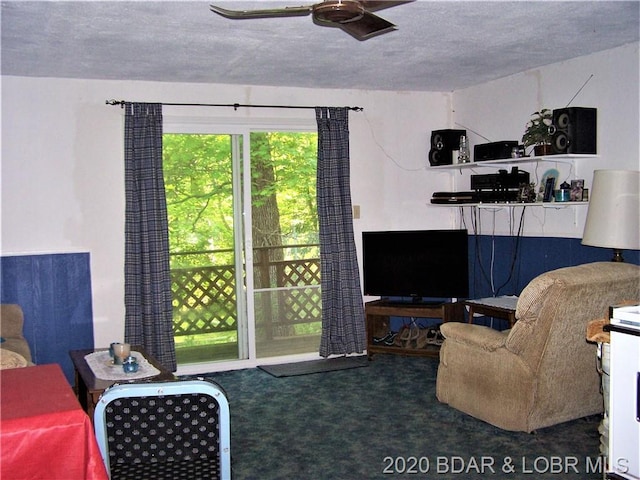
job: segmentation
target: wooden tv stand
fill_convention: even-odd
[[[383,337],[390,331],[390,317],[436,318],[442,319],[442,323],[452,321],[464,321],[464,304],[460,302],[449,302],[429,304],[395,303],[384,300],[376,300],[365,303],[365,311],[367,334],[367,355],[370,360],[375,353],[397,354],[401,355],[431,357],[438,356],[440,348],[438,345],[427,345],[423,348],[406,348],[399,346],[390,346],[383,344],[374,344],[373,337]]]

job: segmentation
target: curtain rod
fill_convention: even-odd
[[[233,103],[235,104],[214,104],[192,103],[160,103],[164,106],[170,106],[217,107],[233,107],[235,111],[239,108],[273,108],[296,109],[314,109],[317,107],[311,106],[298,106],[276,105],[256,105]],[[128,101],[111,99],[104,102],[108,105],[120,105],[123,109],[126,102]],[[345,109],[359,112],[363,111],[363,107],[356,106],[352,107],[346,106]]]

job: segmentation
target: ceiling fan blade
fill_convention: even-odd
[[[365,9],[369,11],[376,11],[405,4],[414,2],[416,0],[400,0],[396,1],[392,0],[362,0],[360,2]]]
[[[392,23],[369,12],[365,12],[363,16],[358,20],[337,24],[335,25],[359,40],[366,40],[375,36],[395,30],[396,26]]]
[[[210,5],[210,10],[224,17],[232,19],[263,18],[281,17],[300,16],[304,16],[309,15],[312,11],[312,6],[287,7],[272,9],[244,10],[231,10],[219,7],[220,6]]]

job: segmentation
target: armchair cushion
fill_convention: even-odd
[[[0,348],[0,369],[18,368],[23,367],[29,366],[29,362],[21,355],[11,350]]]

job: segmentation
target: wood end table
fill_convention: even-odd
[[[508,320],[511,329],[516,321],[515,313],[518,297],[514,296],[503,296],[501,297],[492,297],[480,299],[468,300],[464,301],[464,305],[468,308],[468,323],[473,323],[474,313],[476,313],[492,317]]]
[[[109,350],[104,348],[102,349],[91,349],[73,350],[69,352],[74,367],[76,395],[82,407],[88,414],[92,422],[94,411],[100,397],[104,390],[116,383],[124,383],[123,381],[117,380],[104,380],[96,377],[93,371],[86,361],[85,356],[95,352]],[[161,372],[157,375],[142,380],[171,380],[175,379],[175,375],[164,367],[141,346],[131,346],[132,350],[138,352],[152,365]]]

